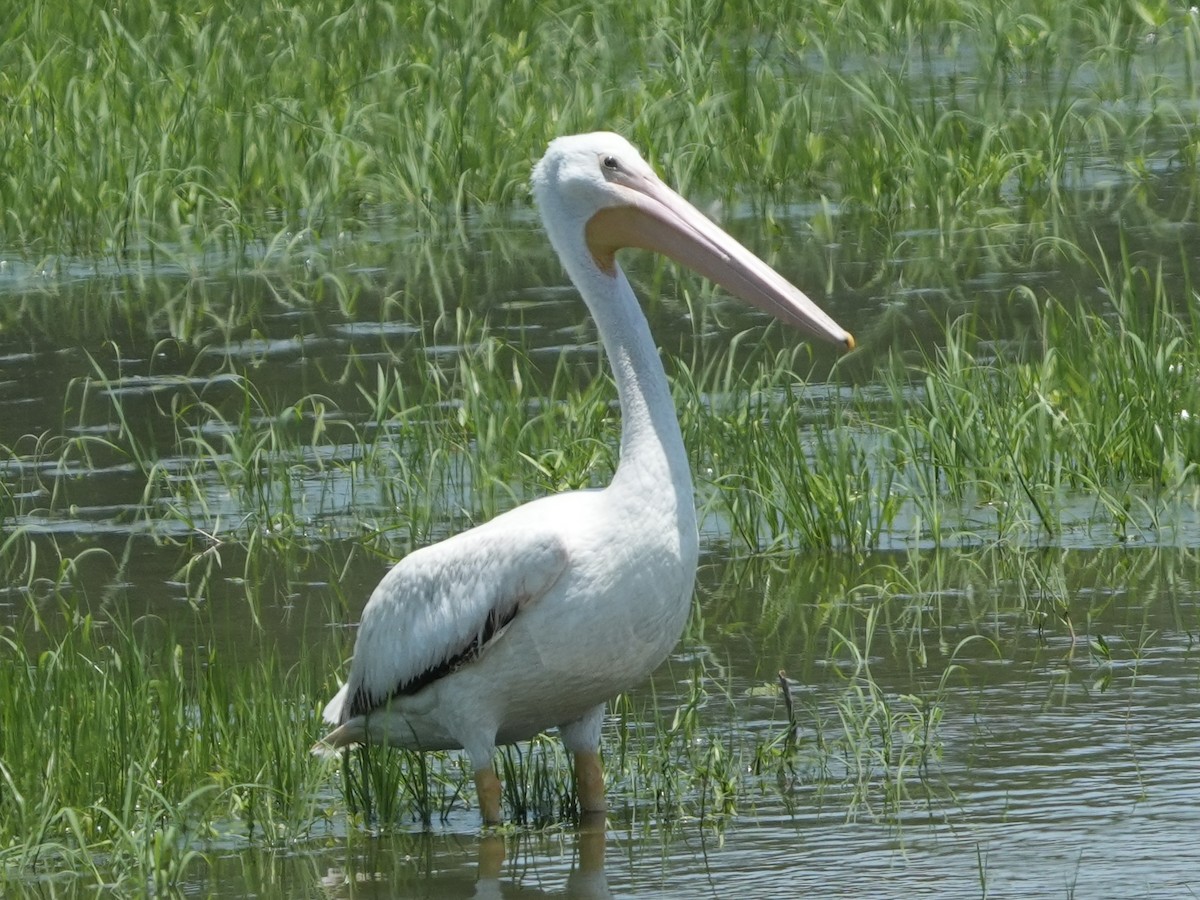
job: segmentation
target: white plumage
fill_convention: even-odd
[[[500,821],[500,787],[491,762],[495,748],[556,726],[574,759],[581,810],[589,813],[605,809],[598,751],[605,700],[640,683],[670,652],[687,621],[699,546],[690,472],[667,381],[644,316],[613,255],[624,246],[656,249],[710,277],[740,297],[822,338],[853,347],[853,339],[800,292],[665,186],[630,144],[615,134],[598,133],[555,140],[533,172],[533,191],[551,240],[592,314],[615,375],[623,422],[620,463],[608,488],[543,497],[403,559],[383,579],[365,606],[347,682],[324,710],[334,729],[317,747],[326,751],[368,739],[420,750],[465,748],[473,764],[484,821]]]

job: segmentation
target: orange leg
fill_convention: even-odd
[[[501,783],[491,765],[476,771],[474,776],[478,800],[484,825],[494,825],[501,824]]]
[[[580,811],[583,815],[599,813],[603,814],[606,809],[604,775],[598,751],[587,751],[574,753],[574,767]]]

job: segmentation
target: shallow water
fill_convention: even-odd
[[[1087,527],[1090,498],[1070,497],[1079,525],[1034,548],[992,543],[982,511],[963,512],[978,540],[952,549],[918,537],[902,513],[875,553],[738,558],[726,522],[707,518],[697,618],[673,659],[627,701],[649,741],[699,684],[705,693],[697,742],[722,746],[740,790],[735,813],[698,818],[698,796],[665,811],[615,776],[607,832],[582,834],[570,826],[481,839],[476,811],[460,806],[432,829],[373,836],[346,825],[339,792],[329,787],[330,820],[284,848],[231,835],[201,845],[207,859],[190,867],[184,893],[206,896],[978,897],[982,896],[1179,897],[1200,891],[1200,663],[1200,535],[1195,506],[1179,505],[1172,528],[1124,535]],[[113,607],[174,621],[183,640],[235,646],[262,627],[287,663],[304,662],[311,647],[337,645],[384,566],[351,550],[369,516],[397,513],[388,470],[373,480],[334,464],[358,452],[335,432],[296,453],[287,498],[303,548],[249,588],[236,545],[201,593],[180,570],[221,523],[251,521],[238,535],[271,533],[276,524],[212,473],[186,485],[178,510],[146,509],[141,465],[103,444],[137,430],[168,482],[184,481],[194,462],[171,444],[177,402],[236,403],[246,381],[277,410],[319,391],[335,415],[374,437],[381,433],[359,388],[383,365],[407,374],[452,370],[463,349],[430,324],[436,314],[487,313],[490,331],[548,365],[566,354],[586,382],[600,365],[591,327],[534,227],[521,217],[496,230],[482,224],[458,250],[429,264],[389,258],[422,244],[372,235],[353,248],[316,246],[287,273],[225,272],[200,283],[184,272],[131,273],[67,262],[54,274],[8,265],[0,278],[0,300],[25,309],[0,336],[0,445],[13,451],[0,462],[6,530],[24,530],[50,561],[98,547],[122,565],[77,571],[72,596],[101,615]],[[867,260],[819,300],[883,347],[930,344],[963,296],[874,282],[874,273],[898,261]],[[640,261],[633,266],[656,335],[667,351],[686,353],[760,321],[720,303],[720,322],[678,301],[673,277]],[[1069,294],[1081,272],[1033,266],[1003,271],[980,263],[965,272],[972,303],[990,304],[1031,282]],[[789,728],[776,675],[786,670],[799,712],[797,747],[760,773],[754,756]],[[473,515],[473,484],[461,478],[445,488],[430,538],[453,530]],[[777,252],[801,284],[825,284],[825,259],[797,232]],[[258,409],[246,420],[216,418],[196,428],[195,439],[212,443],[279,423]],[[1162,232],[1118,229],[1097,223],[1097,243],[1151,253]],[[0,592],[0,620],[18,622],[41,581]],[[320,292],[331,270],[362,277],[348,298]],[[70,893],[74,884],[30,875],[11,890]],[[833,356],[817,353],[813,389],[820,396]],[[1026,323],[997,311],[1004,335],[1019,338]],[[605,736],[611,760],[619,726],[614,717]],[[1176,240],[1194,241],[1196,225],[1182,222]],[[1162,179],[1160,202],[1169,203],[1172,179]],[[110,415],[110,400],[120,400],[126,420]]]
[[[1200,573],[1189,528],[1173,535],[1187,546],[1121,547],[1100,538],[1079,547],[939,550],[924,545],[858,558],[837,555],[730,562],[722,528],[709,522],[700,606],[703,638],[695,631],[648,687],[629,698],[650,724],[670,717],[696,677],[712,692],[700,715],[702,740],[724,742],[746,784],[734,815],[706,821],[659,814],[614,786],[608,835],[580,835],[572,829],[509,836],[503,853],[479,835],[475,810],[461,807],[432,830],[372,837],[338,823],[338,793],[331,788],[329,832],[285,847],[220,841],[190,871],[185,893],[206,896],[627,896],[631,897],[930,896],[1178,897],[1200,890],[1200,716],[1200,668],[1194,639],[1200,632]],[[70,551],[93,545],[127,560],[118,588],[99,580],[79,587],[99,609],[112,602],[186,622],[190,587],[176,575],[181,551],[157,542],[188,533],[181,521],[138,519],[140,482],[127,460],[63,470],[52,463],[5,463],[4,477],[36,498],[18,524]],[[304,660],[306,647],[334,640],[342,595],[354,610],[382,569],[371,559],[338,571],[312,563],[263,594],[255,613],[281,646],[283,660]],[[6,354],[4,443],[53,422],[66,382],[81,366],[73,350]],[[381,504],[332,477],[310,482],[314,547],[350,539],[354,503]],[[782,668],[792,677],[802,732],[789,777],[748,772],[755,749],[787,728],[774,674]],[[252,626],[240,574],[228,573],[228,586],[209,586],[205,624],[195,640],[237,643]],[[161,395],[192,384],[194,359],[179,370],[130,375],[112,388],[153,416]],[[267,341],[233,350],[272,361],[270,377],[282,383],[302,375],[306,359],[295,343]],[[913,699],[939,711],[924,766],[910,747],[922,724]],[[213,516],[241,516],[238,501],[214,481],[206,505]],[[17,619],[27,595],[9,591],[0,602]],[[13,886],[39,894],[46,885],[35,878]],[[72,506],[50,505],[55,490],[69,492]],[[877,695],[863,701],[864,664]],[[884,720],[900,748],[883,749]],[[340,449],[327,445],[311,451],[334,459]],[[344,348],[362,332],[343,326]],[[168,471],[186,461],[160,460]]]
[[[704,640],[694,631],[648,686],[631,696],[630,707],[668,719],[698,676],[707,691],[698,741],[724,743],[745,785],[736,815],[707,820],[656,814],[653,805],[614,786],[607,832],[579,833],[571,826],[481,838],[474,809],[458,808],[426,834],[420,828],[374,837],[341,824],[336,791],[328,833],[280,847],[227,840],[209,848],[208,863],[194,867],[185,892],[197,895],[388,897],[520,896],[627,897],[923,896],[1180,897],[1200,888],[1200,784],[1194,775],[1200,765],[1200,647],[1200,562],[1188,550],[1119,548],[1102,551],[1004,550],[873,555],[862,559],[761,559],[727,565],[709,557],[701,587]],[[791,675],[801,730],[789,770],[753,775],[748,768],[755,748],[787,727],[774,674],[783,668]],[[912,755],[914,697],[940,710],[924,766]],[[324,625],[298,629],[277,609],[266,625],[302,659],[304,643],[329,634]],[[928,585],[919,597],[861,587],[897,571]],[[324,602],[319,587],[299,590],[295,605]],[[865,664],[878,696],[864,704]],[[850,600],[835,587],[846,579],[857,588]],[[617,725],[606,732],[607,753],[613,758]],[[1029,584],[1056,585],[1043,596],[1031,596]],[[885,751],[882,736],[887,722],[896,745]]]

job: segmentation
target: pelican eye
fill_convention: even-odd
[[[609,155],[604,158],[602,163],[605,168],[612,171],[616,171],[620,170],[620,166],[619,162],[615,156]]]

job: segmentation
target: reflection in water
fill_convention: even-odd
[[[546,898],[563,897],[593,900],[612,897],[605,874],[606,824],[602,817],[597,821],[583,823],[577,831],[561,835],[565,864],[559,864],[547,851],[547,846],[528,835],[486,833],[478,838],[462,838],[460,842],[444,842],[435,835],[405,835],[391,841],[379,838],[372,850],[359,857],[347,857],[347,868],[329,870],[319,881],[325,897],[360,900],[417,896],[432,898]],[[477,855],[477,871],[473,883],[468,872],[472,848]],[[412,869],[414,858],[420,861],[415,873]]]

